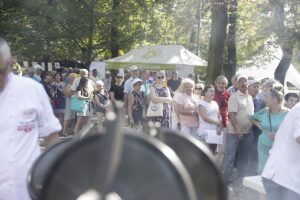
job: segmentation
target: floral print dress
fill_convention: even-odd
[[[166,103],[163,103],[163,116],[161,117],[151,117],[149,121],[158,122],[161,124],[161,127],[165,127],[167,128],[171,127],[171,108],[170,104]],[[163,87],[161,88],[155,88],[155,91],[158,97],[168,97],[168,89],[167,87]]]

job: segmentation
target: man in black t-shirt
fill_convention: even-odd
[[[181,83],[179,79],[178,81],[178,72],[174,71],[172,72],[172,76],[170,80],[168,80],[167,85],[170,90],[171,94],[171,96],[173,96],[175,91],[176,91],[180,84]]]

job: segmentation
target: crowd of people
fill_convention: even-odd
[[[6,117],[14,117],[14,113],[10,114],[9,109],[4,105],[12,105],[10,101],[22,98],[23,106],[29,110],[20,109],[23,122],[17,126],[18,131],[29,132],[36,129],[36,137],[47,137],[52,141],[57,135],[66,136],[72,134],[76,135],[88,120],[97,120],[97,127],[99,132],[103,132],[105,120],[105,114],[115,102],[123,102],[125,110],[126,127],[147,132],[149,122],[164,127],[173,129],[182,134],[190,135],[206,143],[212,152],[218,155],[219,160],[229,191],[233,190],[232,184],[241,185],[244,176],[262,174],[267,191],[271,191],[276,187],[282,190],[282,194],[290,195],[291,199],[299,199],[300,189],[295,183],[300,183],[298,180],[293,180],[291,184],[281,184],[279,177],[275,182],[273,179],[275,172],[278,168],[274,167],[273,142],[279,146],[285,144],[285,137],[277,134],[284,134],[281,124],[291,123],[298,116],[296,110],[290,113],[294,114],[288,122],[284,122],[294,105],[298,111],[299,93],[293,93],[283,94],[283,86],[274,79],[268,79],[261,82],[242,74],[237,74],[231,78],[232,86],[228,88],[228,79],[222,75],[218,76],[213,85],[205,85],[194,81],[192,76],[179,78],[177,72],[173,71],[168,80],[164,71],[158,71],[150,77],[149,71],[141,69],[134,65],[129,68],[129,79],[125,80],[126,75],[120,72],[112,75],[110,71],[106,71],[105,76],[102,80],[95,68],[90,72],[85,69],[76,70],[72,69],[64,69],[63,73],[45,72],[40,65],[28,68],[23,79],[12,67],[10,51],[6,42],[0,38],[1,71],[0,88],[0,108],[8,110]],[[293,129],[294,139],[293,148],[299,152],[300,135],[298,129]],[[16,84],[19,91],[24,90],[33,95],[27,95],[23,91],[22,96],[13,97],[8,93],[14,90]],[[1,129],[5,130],[7,119],[1,115]],[[0,158],[8,162],[3,169],[8,170],[10,159],[2,154]],[[8,189],[3,192],[0,185],[0,194],[9,197]],[[34,138],[27,138],[29,134],[24,134],[22,140],[34,140]],[[6,142],[1,138],[0,142],[3,146],[8,145],[9,137]],[[80,110],[74,108],[75,102],[81,105]],[[299,166],[294,166],[295,172],[299,173]],[[26,171],[31,162],[25,164],[26,169],[19,171]],[[0,183],[5,182],[0,174]],[[24,193],[24,188],[21,189],[20,194]],[[31,161],[38,156],[30,157]],[[26,147],[16,145],[21,149]],[[237,173],[233,173],[236,166]],[[24,173],[20,173],[24,179]],[[7,54],[7,58],[2,56]],[[287,158],[287,162],[292,162]],[[36,98],[39,93],[40,97]]]

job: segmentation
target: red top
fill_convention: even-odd
[[[228,102],[230,95],[231,94],[227,91],[226,90],[222,93],[218,91],[215,88],[215,95],[214,99],[217,103],[219,107],[220,114],[222,118],[222,123],[224,127],[228,127]]]

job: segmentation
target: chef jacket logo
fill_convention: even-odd
[[[22,112],[22,118],[17,128],[18,131],[23,131],[27,133],[31,131],[36,128],[36,113],[34,109],[28,109]]]

